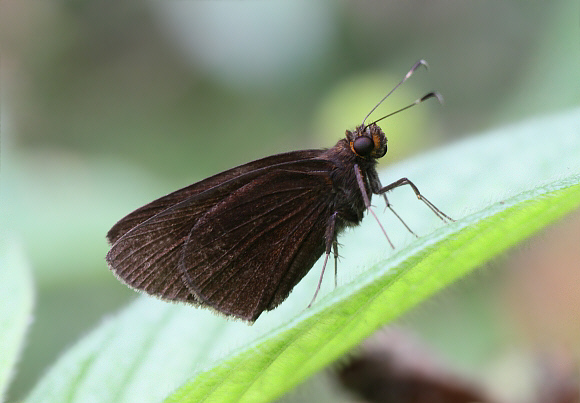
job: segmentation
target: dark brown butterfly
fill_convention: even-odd
[[[377,160],[387,152],[387,138],[376,122],[364,125],[370,113],[354,131],[346,131],[346,136],[330,149],[296,151],[267,157],[223,172],[160,198],[134,211],[116,223],[106,236],[112,245],[106,259],[111,269],[119,279],[131,287],[166,300],[179,301],[210,308],[223,314],[254,322],[264,310],[272,310],[285,300],[293,288],[311,268],[322,254],[326,254],[320,280],[312,301],[316,297],[329,256],[333,249],[336,272],[337,236],[345,227],[358,225],[367,209],[376,217],[370,205],[372,194],[380,195],[401,185],[410,185],[417,196],[441,219],[450,219],[420,194],[416,186],[405,177],[382,188],[376,169]],[[371,112],[418,68],[426,63],[421,59]],[[397,112],[439,95],[433,91]]]

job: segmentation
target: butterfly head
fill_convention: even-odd
[[[373,123],[367,126],[359,126],[353,131],[346,130],[346,138],[349,142],[350,148],[357,156],[366,159],[377,159],[383,157],[387,151],[387,139],[384,133],[376,123]]]

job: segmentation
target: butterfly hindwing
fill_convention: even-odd
[[[327,161],[317,160],[300,166],[305,170],[280,168],[245,185],[218,203],[195,223],[185,245],[180,266],[184,272],[185,281],[192,292],[202,302],[221,312],[253,321],[263,310],[272,309],[285,299],[290,291],[307,272],[324,251],[326,224],[331,214],[327,200],[331,196],[332,188]]]

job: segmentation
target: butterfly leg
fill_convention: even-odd
[[[415,184],[406,178],[402,178],[378,190],[377,194],[383,194],[390,190],[401,186],[408,185],[412,188],[418,199],[422,201],[432,210],[435,215],[445,222],[447,220],[451,222],[455,221],[440,210],[421,194]]]
[[[335,229],[336,219],[338,214],[336,211],[330,218],[327,227],[325,237],[326,246],[325,253],[325,257],[321,273],[316,290],[312,299],[308,307],[309,309],[314,302],[320,289],[324,274],[327,263],[331,252],[331,249],[334,244],[335,267],[335,287],[336,285],[336,269],[337,257],[336,234]]]
[[[386,232],[371,206],[364,182],[363,176],[359,167],[358,164],[354,164],[354,170],[358,185],[360,190],[366,207],[374,217],[378,223],[382,231],[391,247],[395,249],[393,244],[388,236]]]
[[[369,181],[371,185],[372,192],[375,194],[380,194],[381,188],[382,190],[382,185],[378,176],[376,172],[369,172]],[[385,200],[386,206],[404,226],[411,234],[418,238],[418,235],[413,231],[410,228],[400,216],[396,212],[388,200],[386,192],[381,194]]]
[[[334,264],[334,277],[335,289],[337,286],[337,273],[338,253],[338,244],[336,240],[333,243]]]
[[[409,232],[417,238],[418,238],[418,235],[413,231],[410,228],[402,218],[398,215],[389,202],[387,198],[386,193],[383,193],[382,196],[383,196],[386,203],[386,208],[390,209],[390,210]]]

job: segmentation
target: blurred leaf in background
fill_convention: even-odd
[[[10,216],[33,270],[38,291],[35,319],[9,399],[20,399],[64,349],[97,324],[104,314],[115,310],[136,296],[109,273],[103,258],[107,249],[104,234],[118,218],[156,197],[230,167],[274,153],[298,149],[332,146],[348,128],[353,128],[417,58],[427,59],[431,72],[418,74],[375,113],[381,116],[436,88],[445,96],[446,106],[424,105],[383,123],[390,147],[386,162],[398,159],[476,131],[529,116],[579,104],[579,3],[569,0],[555,2],[369,1],[317,2],[154,2],[118,4],[113,2],[64,1],[43,3],[9,0],[0,3],[2,121],[12,122],[2,130],[3,155],[0,185],[4,193],[2,213]],[[498,315],[503,277],[497,268],[511,264],[509,260],[488,264],[487,274],[459,284],[439,301],[420,308],[402,320],[463,365],[470,368],[469,357],[485,356],[506,346],[515,332],[509,312]],[[510,190],[497,187],[490,200]],[[478,182],[494,178],[470,178]]]
[[[32,315],[34,296],[31,274],[21,246],[15,239],[7,239],[4,233],[0,233],[0,270],[0,292],[0,344],[1,348],[0,363],[0,400],[3,401],[9,385],[16,372],[16,366],[21,352],[24,348],[26,332],[32,320]]]

